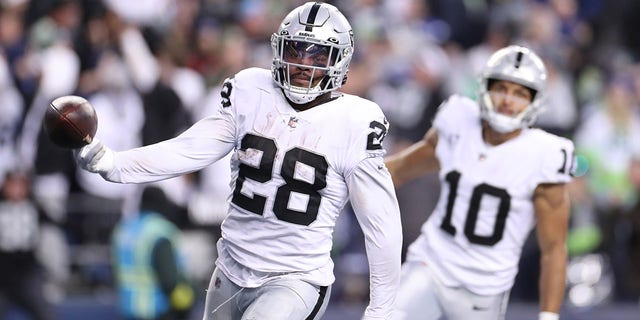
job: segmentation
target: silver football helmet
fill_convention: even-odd
[[[530,126],[534,123],[538,115],[542,110],[547,77],[547,72],[543,62],[538,55],[526,47],[515,45],[511,45],[495,52],[488,60],[481,74],[479,98],[482,118],[487,121],[494,130],[505,133]],[[521,85],[533,90],[533,101],[521,112],[514,116],[505,115],[498,112],[492,102],[489,92],[489,87],[491,80],[507,80]]]
[[[346,81],[348,69],[354,51],[353,32],[349,23],[342,13],[334,6],[320,2],[308,2],[292,10],[284,19],[276,32],[271,36],[271,44],[273,52],[272,75],[277,85],[282,88],[287,98],[297,104],[303,104],[311,101],[321,94],[337,89],[343,85]],[[308,81],[308,85],[292,85],[292,78],[291,67],[294,67],[311,70],[311,77]],[[301,64],[303,56],[307,57],[311,56],[312,64]],[[322,78],[315,76],[317,71],[322,71]]]

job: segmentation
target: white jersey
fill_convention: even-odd
[[[244,70],[225,82],[222,92],[222,106],[217,114],[200,121],[176,138],[153,145],[115,154],[115,169],[106,175],[107,179],[120,182],[139,183],[162,179],[200,169],[218,160],[233,149],[231,168],[233,185],[228,214],[222,224],[222,237],[218,244],[217,266],[236,284],[247,287],[259,287],[275,273],[299,273],[301,278],[317,285],[330,285],[334,280],[331,256],[332,236],[337,217],[346,203],[350,200],[365,235],[372,280],[370,307],[390,310],[399,277],[400,251],[402,241],[398,206],[391,178],[383,162],[384,150],[381,143],[388,129],[387,121],[379,107],[373,102],[347,94],[337,94],[333,100],[300,112],[291,107],[267,70],[252,68]]]
[[[440,164],[441,193],[436,208],[423,226],[419,238],[409,247],[408,260],[426,262],[447,286],[462,286],[477,294],[490,295],[501,293],[512,288],[523,244],[535,225],[535,217],[533,200],[534,191],[540,183],[566,183],[570,181],[574,147],[572,141],[535,129],[526,129],[516,138],[496,146],[487,145],[483,140],[479,108],[477,103],[467,98],[454,95],[442,105],[434,121],[438,136],[436,155]]]

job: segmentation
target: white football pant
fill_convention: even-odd
[[[504,319],[509,296],[509,292],[488,296],[477,295],[461,287],[447,287],[437,278],[426,264],[419,262],[404,262],[402,269],[400,288],[396,300],[396,308],[393,319],[398,320],[498,320]]]
[[[255,288],[245,288],[238,286],[229,280],[217,267],[212,276],[207,293],[203,320],[316,320],[321,318],[325,311],[329,301],[331,291],[331,287],[320,287],[286,275],[276,276],[261,287]]]

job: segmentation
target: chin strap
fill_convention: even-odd
[[[305,104],[310,102],[314,100],[319,94],[314,93],[302,94],[293,93],[285,89],[283,89],[283,91],[288,100],[296,104]]]

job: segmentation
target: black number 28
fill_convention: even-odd
[[[280,173],[285,182],[282,186],[278,187],[274,200],[273,211],[277,218],[283,221],[301,225],[309,225],[316,219],[319,209],[321,198],[319,191],[326,187],[326,178],[328,167],[328,163],[324,156],[300,148],[294,147],[285,153]],[[262,156],[259,165],[255,167],[243,163],[239,164],[239,172],[231,202],[248,211],[259,215],[263,215],[265,208],[267,197],[256,194],[250,197],[242,193],[242,187],[247,178],[263,184],[272,179],[275,158],[277,153],[277,146],[273,139],[246,133],[241,142],[240,150],[245,151],[252,149],[262,152]],[[306,195],[309,197],[305,212],[288,209],[288,203],[293,192]],[[295,172],[297,162],[312,167],[315,171],[313,184],[295,178]]]

